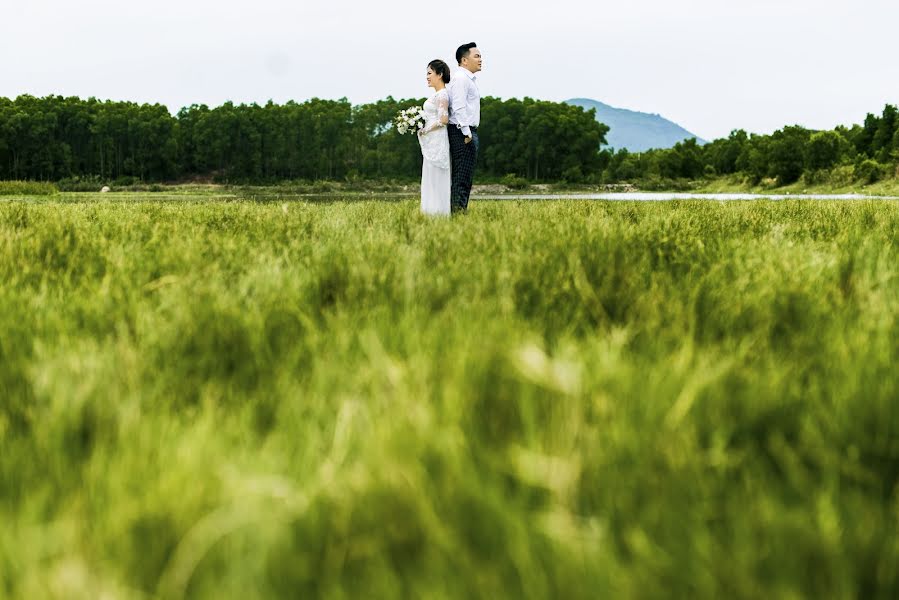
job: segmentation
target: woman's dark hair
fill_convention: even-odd
[[[471,49],[477,47],[477,44],[474,42],[470,42],[472,43],[465,44],[459,47],[456,52],[456,59],[458,64],[461,64],[462,58],[468,56]]]
[[[450,74],[450,70],[448,66],[443,60],[435,59],[428,64],[428,68],[430,68],[434,73],[442,78],[444,84],[448,84],[451,78]]]

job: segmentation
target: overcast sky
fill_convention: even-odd
[[[717,0],[548,0],[544,2],[480,2],[297,0],[159,0],[138,3],[121,0],[0,0],[0,96],[61,94],[166,104],[172,112],[191,103],[256,102],[345,97],[357,104],[387,97],[425,97],[424,71],[428,61],[437,57],[452,62],[457,45],[476,40],[485,59],[480,81],[482,94],[506,98],[527,96],[555,101],[584,96],[622,108],[658,113],[706,139],[725,136],[735,127],[766,134],[789,123],[820,129],[861,122],[867,112],[880,112],[886,103],[899,104],[899,39],[896,35],[899,12],[898,0],[755,0],[744,2]]]

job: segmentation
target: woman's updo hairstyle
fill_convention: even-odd
[[[428,64],[428,68],[430,68],[434,73],[442,78],[444,84],[448,84],[451,78],[450,74],[450,70],[448,66],[443,60],[435,59]]]

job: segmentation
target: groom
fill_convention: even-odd
[[[482,58],[476,44],[472,42],[461,46],[456,50],[456,59],[459,67],[453,75],[448,86],[450,99],[450,110],[448,131],[451,159],[451,213],[467,212],[473,177],[479,147],[478,128],[480,120],[480,97],[475,74],[481,71]]]

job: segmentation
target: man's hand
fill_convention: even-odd
[[[464,142],[465,144],[469,144],[472,140],[472,136],[467,136],[466,138],[465,136]]]

